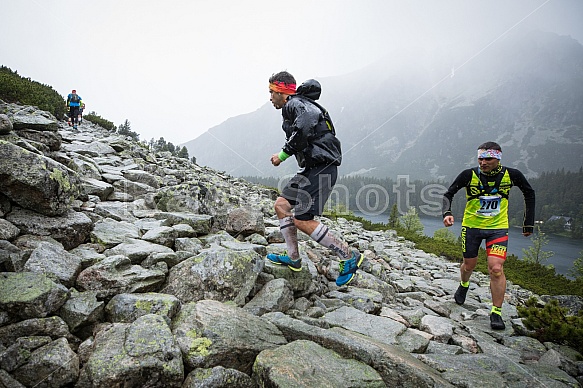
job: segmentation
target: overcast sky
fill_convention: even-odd
[[[65,97],[74,88],[86,103],[87,109],[119,125],[127,119],[143,141],[162,137],[176,145],[192,140],[210,128],[234,116],[254,111],[269,100],[267,78],[279,70],[289,70],[299,82],[307,79],[345,74],[362,68],[394,50],[411,46],[443,49],[464,48],[470,52],[478,53],[508,33],[535,29],[569,35],[583,43],[583,1],[579,0],[323,0],[296,0],[291,2],[268,0],[177,0],[173,1],[131,0],[65,1],[59,0],[0,0],[0,64],[17,71],[20,75],[51,86]]]

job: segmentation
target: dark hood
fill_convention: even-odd
[[[301,84],[296,90],[296,94],[299,95],[304,96],[313,100],[318,100],[321,94],[321,85],[317,80],[313,79],[309,79]]]

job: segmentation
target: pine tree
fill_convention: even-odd
[[[178,151],[176,156],[180,158],[188,159],[189,158],[189,154],[187,149],[186,146],[184,146]]]
[[[575,278],[583,278],[583,250],[579,252],[579,257],[573,261],[573,268],[569,269],[569,274],[573,276]]]
[[[391,210],[391,212],[388,221],[388,226],[392,228],[395,228],[399,226],[399,217],[398,208],[396,204],[394,204]]]
[[[540,231],[540,226],[536,225],[536,230],[534,234],[531,238],[533,245],[527,249],[522,248],[523,256],[523,260],[532,263],[541,264],[549,258],[553,256],[555,252],[549,251],[544,251],[543,247],[548,244],[549,241],[544,232]]]
[[[137,141],[139,140],[139,135],[138,133],[131,130],[131,126],[130,121],[126,119],[124,123],[119,125],[117,131],[117,133],[121,135],[128,136]]]

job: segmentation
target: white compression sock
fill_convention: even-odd
[[[330,249],[342,260],[346,260],[350,258],[351,254],[348,244],[341,240],[335,237],[324,224],[320,223],[313,232],[310,237],[318,243]]]
[[[299,259],[299,255],[297,235],[297,229],[294,223],[292,215],[281,219],[279,219],[280,225],[280,230],[285,240],[289,257],[293,260]]]

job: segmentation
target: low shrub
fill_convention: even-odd
[[[105,129],[112,131],[116,131],[116,127],[113,122],[107,120],[98,115],[94,112],[93,111],[88,114],[83,115],[83,119],[84,119],[100,126]]]
[[[517,306],[519,316],[525,318],[523,322],[526,328],[532,331],[531,336],[537,339],[541,342],[551,342],[566,345],[576,349],[583,349],[583,309],[577,316],[567,315],[567,309],[560,307],[556,300],[551,300],[545,304],[543,308],[538,308],[536,298],[532,298],[523,306]]]

